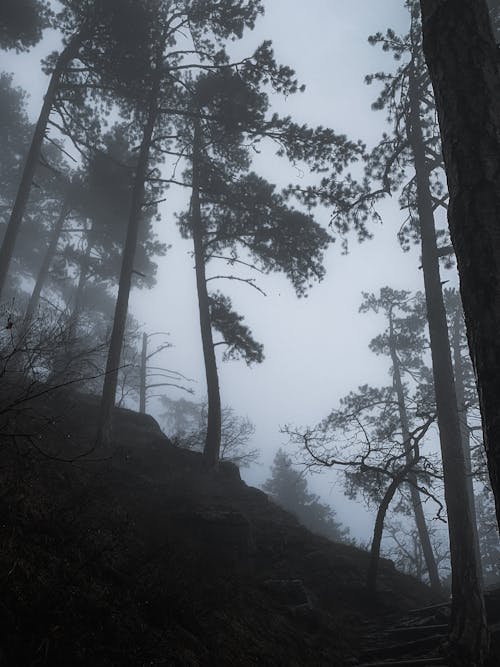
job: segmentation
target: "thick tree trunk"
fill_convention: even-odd
[[[0,251],[0,300],[1,300],[4,289],[10,263],[18,234],[27,204],[36,168],[39,161],[42,144],[45,136],[48,120],[61,77],[70,61],[77,56],[83,37],[79,34],[72,38],[59,56],[51,76],[48,87],[36,126],[24,167],[19,187]]]
[[[199,122],[195,120],[195,128],[193,146],[192,188],[191,209],[192,230],[195,256],[195,263],[201,333],[206,375],[208,402],[206,438],[203,455],[208,466],[212,468],[217,467],[219,460],[221,441],[221,405],[218,374],[210,315],[210,302],[206,282],[203,222],[201,212],[199,187],[200,177],[200,144],[201,140]]]
[[[392,330],[392,322],[389,323],[391,329],[389,339],[390,352],[393,365],[393,377],[397,400],[403,439],[405,444],[406,465],[410,468],[407,476],[415,521],[431,585],[436,592],[441,592],[441,584],[437,566],[426,522],[419,490],[417,477],[411,468],[415,463],[411,448],[409,422],[407,412],[399,359],[397,352]]]
[[[409,139],[415,163],[417,194],[417,204],[420,226],[422,250],[422,260],[438,421],[442,457],[452,571],[452,601],[451,640],[454,664],[470,667],[481,664],[487,645],[487,631],[484,602],[474,542],[474,529],[467,496],[467,483],[447,325],[440,275],[432,200],[429,188],[429,171],[426,160],[416,75],[410,72],[410,118]]]
[[[119,368],[127,317],[134,262],[141,219],[142,207],[144,202],[145,184],[148,169],[149,155],[154,131],[159,111],[159,99],[162,71],[161,63],[157,62],[149,98],[147,116],[140,148],[134,180],[130,214],[129,218],[120,274],[119,285],[102,394],[97,436],[97,444],[108,444],[111,436],[112,418],[115,400]]]
[[[460,304],[458,303],[459,299],[457,294],[457,299],[456,310],[454,315],[452,336],[451,340],[452,344],[457,402],[459,414],[462,442],[467,478],[467,491],[475,537],[474,545],[476,550],[476,556],[479,566],[479,572],[481,579],[481,584],[484,589],[483,580],[483,575],[477,525],[477,516],[475,502],[472,468],[472,463],[470,441],[470,432],[467,417],[467,407],[465,398],[464,377],[463,362],[461,350],[461,332],[463,319]]]
[[[397,475],[390,483],[384,495],[377,512],[370,552],[370,558],[367,576],[367,587],[370,592],[374,593],[376,590],[376,584],[378,572],[378,568],[380,559],[380,551],[383,532],[385,519],[387,511],[396,491],[401,483],[403,478]]]
[[[147,386],[146,388],[147,378],[147,353],[148,337],[147,333],[143,333],[142,342],[140,376],[139,401],[139,411],[142,415],[146,412],[146,394]]]
[[[450,199],[448,220],[460,276],[462,299],[472,360],[476,371],[489,471],[496,504],[497,518],[500,526],[500,335],[500,167],[500,79],[498,65],[498,51],[492,34],[485,0],[457,0],[449,1],[421,0],[423,20],[424,50],[435,92]]]

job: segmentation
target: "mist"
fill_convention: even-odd
[[[64,511],[52,508],[51,493],[64,476],[64,500],[84,526],[108,525],[114,570],[135,577],[123,560],[127,542],[154,545],[165,535],[147,508],[150,501],[173,537],[166,559],[191,554],[181,575],[191,604],[203,586],[196,583],[205,547],[210,580],[263,581],[274,601],[292,595],[294,608],[329,609],[330,621],[359,613],[376,616],[377,597],[402,616],[412,608],[440,608],[452,594],[450,633],[458,617],[482,639],[488,624],[483,590],[498,585],[500,546],[495,518],[496,483],[483,430],[486,409],[478,351],[476,298],[461,300],[469,280],[451,211],[458,210],[450,174],[446,110],[427,50],[418,1],[252,0],[241,2],[19,0],[0,7],[0,142],[3,156],[0,171],[1,434],[9,512],[25,486],[31,488],[26,516],[39,493],[47,525]],[[237,632],[225,649],[193,649],[197,662],[189,662],[177,629],[169,664],[328,664],[291,645],[286,654],[236,658]],[[330,608],[332,594],[320,593],[319,572],[352,559],[358,569],[344,606]],[[378,644],[362,654],[343,652],[333,664],[374,664],[382,649]],[[113,496],[115,482],[118,504],[100,519],[94,504]],[[488,38],[495,47],[498,7],[489,3]],[[281,531],[296,551],[269,556]],[[53,639],[53,658],[36,664],[62,664],[69,654]],[[470,661],[473,651],[464,632],[453,645]],[[327,559],[305,576],[307,554],[320,553]],[[156,561],[152,569],[162,591],[173,585]],[[79,487],[93,489],[88,506],[70,494]],[[364,606],[353,601],[360,589],[375,597]],[[19,485],[14,484],[20,453],[26,460]],[[102,664],[130,664],[105,653]],[[133,527],[143,525],[147,535],[139,539]],[[29,656],[12,647],[5,655]],[[274,526],[271,531],[264,520],[267,510]]]

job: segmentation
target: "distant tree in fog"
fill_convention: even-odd
[[[45,245],[52,236],[52,231],[60,215],[66,188],[67,179],[65,175],[69,168],[57,145],[46,144],[36,174],[36,186],[33,191],[16,244],[16,251],[8,276],[8,295],[19,302],[23,300],[23,291],[25,279],[35,278],[43,261]],[[26,114],[26,93],[21,89],[12,85],[12,77],[3,72],[0,76],[0,149],[2,156],[0,163],[0,234],[4,234],[15,197],[24,160],[33,128]]]
[[[391,559],[398,570],[415,577],[422,581],[428,581],[428,572],[420,538],[417,528],[412,525],[408,526],[405,521],[392,519],[387,521],[385,529],[385,537],[383,545],[383,551],[384,557]],[[449,552],[448,543],[445,536],[444,543],[434,524],[429,529],[429,536],[436,562],[441,574],[441,579],[444,587],[449,574]]]
[[[296,516],[299,521],[313,533],[321,535],[338,542],[347,541],[349,530],[336,520],[336,513],[334,509],[325,503],[320,502],[320,497],[308,491],[308,485],[306,477],[294,468],[290,456],[281,448],[276,454],[271,469],[271,475],[262,486],[263,490],[270,495],[274,502]]]
[[[3,295],[7,274],[28,202],[36,169],[40,160],[42,147],[47,131],[50,115],[62,80],[69,64],[77,57],[83,41],[88,35],[87,28],[80,24],[76,26],[72,36],[63,47],[56,60],[52,64],[51,76],[37,122],[35,126],[28,152],[24,164],[12,209],[6,228],[0,251],[0,300]],[[36,10],[41,3],[25,2],[24,4],[30,6]],[[9,1],[1,5],[9,12],[9,6],[13,3]],[[38,33],[35,42],[39,38]]]
[[[19,87],[13,85],[12,75],[2,71],[0,75],[0,145],[2,152],[2,159],[0,163],[0,212],[2,224],[10,210],[14,199],[23,159],[29,143],[32,127],[26,112],[26,100],[27,94]]]
[[[76,192],[74,205],[78,219],[77,230],[62,251],[64,260],[76,266],[77,288],[66,296],[76,326],[82,308],[92,307],[92,299],[86,298],[86,291],[94,292],[97,287],[104,289],[115,286],[118,281],[126,231],[126,224],[131,202],[131,192],[135,158],[130,150],[130,139],[122,125],[113,127],[103,138],[103,148],[90,152],[84,167],[79,171],[80,187]],[[156,265],[153,261],[154,256],[165,255],[166,246],[158,241],[152,229],[157,207],[152,203],[143,212],[136,251],[134,256],[135,286],[139,288],[150,287],[155,284]],[[154,200],[154,190],[148,194]]]
[[[421,493],[433,497],[432,482],[435,477],[440,477],[440,469],[433,457],[423,451],[428,432],[436,419],[432,380],[423,360],[426,343],[424,333],[425,317],[421,296],[411,299],[408,292],[383,288],[379,295],[365,294],[360,311],[381,311],[387,319],[387,329],[369,343],[373,353],[387,355],[391,360],[391,385],[383,387],[362,386],[341,399],[339,407],[315,427],[303,428],[289,426],[284,429],[293,443],[301,448],[303,462],[313,468],[337,467],[345,471],[345,493],[354,499],[360,494],[367,503],[377,506],[377,514],[373,532],[370,566],[367,577],[368,588],[375,589],[385,517],[395,497],[409,491],[410,502],[424,550],[429,576],[435,589],[439,589],[439,578],[420,498]]]
[[[364,294],[364,299],[359,312],[381,312],[385,316],[388,326],[385,331],[370,342],[370,348],[375,354],[388,356],[392,363],[391,373],[395,398],[397,402],[401,432],[404,442],[409,442],[412,423],[410,412],[411,397],[405,379],[405,375],[417,381],[419,391],[424,394],[429,393],[432,398],[433,389],[428,370],[423,361],[423,355],[427,345],[424,329],[426,324],[425,305],[420,294],[412,298],[409,292],[393,290],[386,287],[381,289],[379,295]],[[431,585],[436,591],[440,591],[440,581],[435,556],[430,539],[419,490],[417,476],[411,468],[407,475],[409,491],[414,518]],[[411,451],[406,452],[406,461],[411,463]]]
[[[204,448],[207,424],[208,412],[206,403],[197,403],[183,398],[175,400],[163,395],[161,399],[164,412],[160,415],[166,432],[174,443],[184,448],[202,452]],[[239,416],[230,406],[223,406],[221,412],[221,440],[220,459],[233,462],[240,467],[247,467],[256,462],[260,456],[259,449],[251,447],[251,440],[256,428],[248,418]]]

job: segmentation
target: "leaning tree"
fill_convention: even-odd
[[[216,74],[203,75],[193,82],[185,81],[192,94],[187,99],[187,110],[179,123],[179,133],[187,146],[186,151],[191,157],[191,167],[186,176],[192,191],[190,210],[179,218],[182,232],[193,239],[201,327],[208,391],[208,423],[205,455],[210,465],[216,464],[220,447],[220,428],[221,414],[216,354],[214,347],[225,345],[224,359],[241,356],[249,363],[262,361],[262,346],[254,341],[249,330],[232,308],[231,301],[218,291],[209,293],[207,283],[213,280],[227,279],[239,281],[260,289],[253,278],[243,277],[234,270],[236,266],[267,273],[276,271],[283,272],[290,280],[299,296],[303,295],[310,284],[324,276],[323,255],[331,237],[310,215],[290,206],[275,186],[267,182],[252,171],[251,149],[257,149],[266,139],[275,143],[278,155],[305,162],[313,172],[337,162],[343,165],[357,156],[360,146],[326,128],[308,128],[269,112],[269,100],[265,85],[270,82],[274,91],[284,94],[296,93],[299,88],[292,69],[275,64],[269,45],[265,43],[250,61],[242,63],[236,71],[226,69]],[[225,261],[229,271],[207,276],[207,266]],[[223,336],[217,342],[213,336],[214,328]]]
[[[300,447],[302,459],[307,466],[320,469],[336,467],[344,470],[346,493],[351,497],[363,496],[368,503],[377,506],[367,579],[368,590],[375,591],[385,519],[394,498],[399,494],[404,501],[406,490],[410,490],[410,502],[425,554],[429,578],[434,589],[439,591],[440,581],[422,507],[421,494],[434,498],[440,504],[432,489],[432,480],[441,475],[433,456],[422,452],[426,437],[436,418],[432,383],[423,360],[425,345],[424,327],[425,323],[420,295],[411,300],[408,292],[383,288],[379,295],[365,294],[361,312],[382,312],[388,321],[385,331],[371,341],[370,348],[374,353],[388,356],[392,363],[390,385],[379,387],[363,385],[340,400],[340,405],[315,427],[304,428],[287,426],[284,430],[289,436],[292,443]]]

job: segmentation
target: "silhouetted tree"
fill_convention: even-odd
[[[432,458],[422,453],[422,446],[427,432],[436,419],[432,385],[422,358],[425,342],[423,331],[425,323],[421,303],[410,305],[409,293],[383,288],[379,297],[365,294],[361,311],[374,310],[384,312],[388,320],[387,331],[371,341],[370,347],[375,353],[389,355],[393,365],[391,370],[392,384],[386,387],[373,387],[365,385],[341,399],[339,408],[334,410],[317,427],[301,428],[287,426],[284,430],[294,444],[301,448],[304,463],[314,468],[339,467],[345,471],[346,493],[352,497],[362,494],[367,501],[377,507],[371,550],[370,566],[367,575],[367,585],[370,590],[375,590],[385,517],[396,494],[409,487],[413,512],[425,550],[429,575],[435,588],[439,588],[439,578],[421,505],[420,492],[433,497],[431,487],[433,478],[441,474]],[[411,387],[403,382],[403,370],[419,382]]]
[[[260,1],[252,0],[235,8],[217,5],[217,11],[211,2],[204,6],[179,3],[158,3],[156,18],[158,23],[150,25],[149,40],[145,43],[151,51],[150,61],[145,61],[140,84],[136,91],[136,103],[144,99],[144,90],[148,91],[144,110],[139,153],[135,172],[130,213],[120,275],[119,286],[102,398],[97,440],[103,442],[109,439],[111,424],[111,416],[115,398],[117,373],[120,361],[121,348],[125,323],[142,208],[144,204],[145,183],[150,171],[151,152],[165,135],[170,136],[169,125],[171,116],[178,113],[178,109],[167,106],[169,100],[174,94],[175,86],[180,86],[173,73],[194,67],[198,68],[198,63],[186,63],[182,58],[186,54],[195,61],[197,56],[210,62],[209,68],[228,67],[227,59],[222,49],[216,49],[226,38],[240,36],[246,26],[252,27],[256,16],[260,10]],[[193,47],[187,51],[175,49],[177,39],[184,39],[184,21],[189,23]],[[125,81],[128,75],[126,66],[122,62]],[[161,105],[165,99],[165,108]]]
[[[461,0],[451,6],[447,3],[436,4],[422,0],[424,50],[434,89],[441,133],[450,201],[448,220],[461,280],[461,292],[472,359],[477,377],[488,462],[498,521],[500,525],[500,431],[499,407],[500,385],[500,344],[497,333],[500,322],[499,279],[500,241],[496,230],[500,213],[500,175],[495,165],[500,154],[500,78],[498,68],[498,51],[490,24],[486,0]]]
[[[207,379],[209,415],[205,455],[210,465],[216,465],[219,450],[220,406],[217,365],[214,346],[220,344],[226,345],[226,359],[240,354],[248,363],[262,361],[262,347],[255,342],[237,314],[232,312],[230,301],[220,293],[208,294],[207,281],[222,278],[241,281],[255,287],[255,280],[232,274],[207,277],[206,266],[210,260],[222,260],[232,267],[238,264],[265,272],[281,271],[290,279],[298,294],[302,295],[313,280],[321,280],[324,274],[322,258],[331,237],[309,215],[288,206],[275,187],[250,171],[251,161],[249,148],[267,138],[279,142],[278,154],[307,161],[313,169],[355,153],[357,148],[330,130],[321,128],[314,130],[293,124],[289,118],[281,119],[275,114],[268,120],[269,99],[261,88],[269,78],[277,92],[292,93],[299,89],[293,71],[276,65],[266,44],[255,53],[255,60],[239,68],[237,72],[203,76],[196,80],[192,102],[196,117],[185,130],[191,137],[192,170],[192,194],[190,211],[179,219],[183,233],[193,237],[202,337]],[[214,342],[212,328],[218,329],[223,334],[223,341]]]
[[[291,458],[281,448],[276,454],[271,469],[271,477],[266,480],[262,487],[278,505],[295,515],[304,526],[313,532],[338,542],[347,541],[349,530],[336,520],[336,513],[333,508],[326,504],[321,502],[319,496],[308,491],[308,484],[305,476],[294,468]]]
[[[161,416],[165,425],[165,429],[170,438],[181,447],[198,451],[203,451],[205,443],[208,416],[207,403],[197,403],[183,398],[175,400],[163,395],[161,401],[165,410]],[[221,410],[221,437],[220,460],[230,461],[241,467],[246,467],[256,462],[260,455],[259,450],[251,447],[250,442],[256,428],[249,419],[238,416],[230,406],[223,406]]]
[[[373,108],[386,110],[391,129],[367,158],[366,178],[358,183],[353,179],[339,183],[337,178],[325,179],[320,189],[320,196],[336,205],[336,227],[343,234],[353,226],[362,240],[370,235],[367,223],[372,217],[379,218],[374,205],[377,201],[395,192],[402,192],[401,203],[408,210],[409,236],[420,241],[433,367],[434,382],[442,457],[451,552],[453,605],[451,632],[452,648],[473,663],[486,645],[486,623],[479,565],[474,544],[474,528],[467,493],[467,477],[462,445],[452,364],[440,275],[439,257],[450,252],[448,247],[439,247],[434,217],[435,209],[447,206],[447,194],[442,185],[440,174],[442,167],[439,138],[433,113],[434,105],[431,86],[423,57],[418,1],[406,0],[411,18],[410,33],[400,37],[392,30],[374,35],[370,41],[393,53],[396,61],[401,63],[392,74],[378,73],[367,78],[369,82],[376,80],[382,82],[382,90]],[[310,192],[305,192],[304,199],[310,198]]]
[[[387,287],[381,289],[379,295],[364,294],[364,301],[360,309],[361,312],[384,312],[388,325],[387,330],[370,342],[370,349],[377,354],[383,354],[390,357],[392,364],[391,372],[396,400],[398,405],[399,419],[403,441],[409,443],[411,423],[408,410],[408,389],[403,378],[407,374],[421,383],[425,390],[432,392],[432,388],[424,386],[428,380],[427,371],[422,358],[427,342],[424,335],[425,315],[421,295],[417,295],[415,299],[411,299],[409,292],[393,290]],[[408,472],[408,483],[414,517],[431,585],[436,591],[440,591],[440,579],[424,513],[416,474],[411,468]],[[411,452],[407,452],[406,462],[411,464]]]

